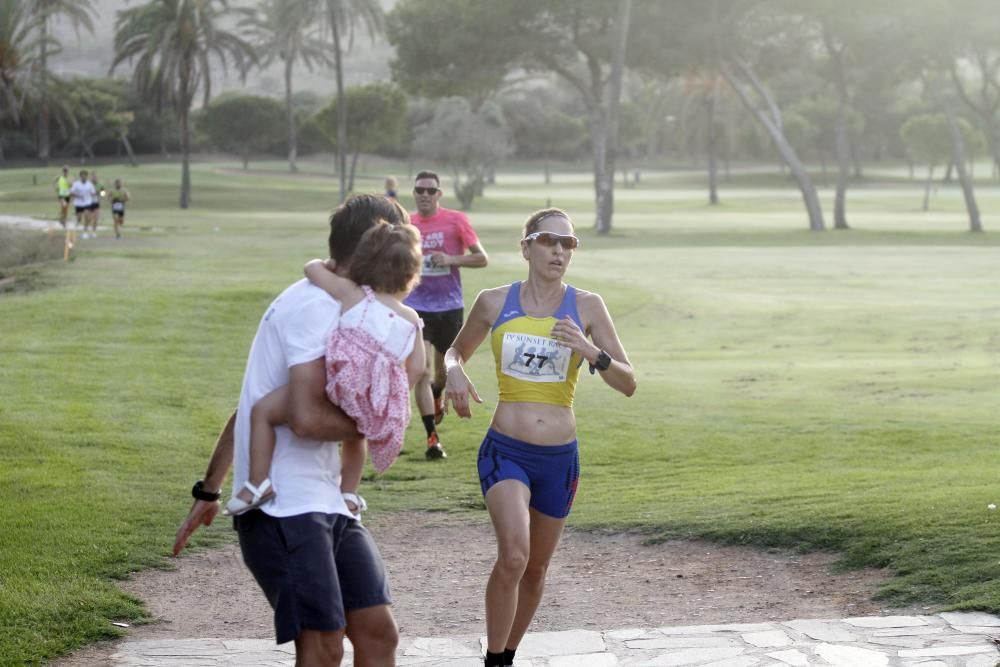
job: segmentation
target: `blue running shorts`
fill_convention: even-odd
[[[560,519],[569,515],[576,491],[580,473],[580,468],[577,439],[565,445],[546,446],[530,444],[490,429],[480,447],[478,458],[478,471],[484,496],[498,482],[510,479],[519,480],[530,489],[530,507],[546,515]]]

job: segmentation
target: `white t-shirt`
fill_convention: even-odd
[[[266,394],[289,382],[289,367],[324,357],[327,340],[340,315],[340,304],[323,290],[303,279],[290,286],[272,302],[262,318],[250,350],[238,407],[234,436],[234,495],[249,478],[250,415],[253,405]],[[260,508],[271,516],[282,517],[318,512],[351,516],[341,495],[340,484],[341,469],[338,443],[299,439],[286,425],[276,427],[276,444],[270,475],[277,497]]]
[[[96,201],[96,191],[92,182],[88,181],[84,182],[77,180],[71,185],[70,192],[74,199],[74,207],[83,207],[89,206],[93,201]]]

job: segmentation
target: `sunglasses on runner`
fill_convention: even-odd
[[[414,192],[419,195],[435,195],[440,191],[439,188],[433,187],[414,187]]]
[[[576,236],[570,235],[561,235],[552,232],[541,231],[528,234],[524,239],[526,241],[536,241],[542,245],[548,247],[555,246],[557,243],[562,245],[563,249],[568,250],[575,250],[579,245],[579,240]]]

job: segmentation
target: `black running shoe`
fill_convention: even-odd
[[[434,460],[446,458],[447,455],[442,446],[436,433],[433,433],[428,439],[428,444],[425,455],[428,460]]]

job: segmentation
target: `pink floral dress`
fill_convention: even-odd
[[[383,472],[393,463],[401,450],[405,432],[410,420],[409,382],[403,363],[412,351],[422,322],[415,325],[376,299],[370,287],[362,285],[365,295],[360,302],[342,314],[337,328],[332,332],[326,348],[327,394],[330,400],[356,421],[359,431],[367,438],[373,465],[378,472]]]

